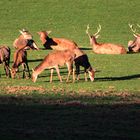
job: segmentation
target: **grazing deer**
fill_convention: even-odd
[[[85,79],[86,82],[87,80],[87,75],[86,75],[88,72],[90,80],[93,81],[94,81],[94,78],[95,72],[91,66],[89,60],[88,61],[88,56],[85,54],[82,55],[78,55],[80,56],[76,57],[74,61],[75,61],[76,71],[77,80],[79,81],[80,67],[80,66],[84,67]]]
[[[131,39],[128,43],[128,48],[129,52],[140,52],[140,34],[135,31],[137,30],[133,28],[133,25],[129,24],[129,26],[131,30],[132,31],[135,38],[133,41]],[[138,27],[140,27],[140,25],[137,24]]]
[[[14,78],[15,78],[17,72],[20,65],[22,65],[23,71],[23,79],[26,75],[26,79],[27,77],[27,71],[29,75],[28,76],[29,77],[30,77],[30,73],[28,63],[27,57],[27,53],[26,50],[22,49],[19,49],[15,51],[14,55],[14,59],[13,64],[11,70],[11,77]]]
[[[89,74],[89,76],[92,82],[94,80],[93,71],[89,63],[87,55],[81,50],[80,49],[77,44],[73,41],[67,39],[61,38],[50,38],[48,35],[52,32],[50,31],[40,31],[42,32],[38,32],[38,33],[40,37],[40,39],[42,43],[46,49],[63,50],[69,50],[75,54],[76,56],[74,62],[75,60],[76,72],[77,80],[79,80],[80,68],[80,66],[84,67],[85,71],[85,81],[87,81],[86,73],[88,72]]]
[[[11,52],[9,47],[5,46],[0,46],[0,64],[3,64],[4,65],[4,69],[7,77],[10,77],[9,65],[10,61],[10,56]]]
[[[63,50],[65,51],[54,51],[48,54],[40,64],[34,69],[33,70],[32,77],[32,81],[35,82],[36,82],[38,75],[45,69],[51,69],[50,83],[52,82],[53,72],[54,68],[55,68],[59,78],[60,82],[62,82],[62,79],[60,75],[59,66],[63,66],[65,64],[67,65],[68,71],[67,82],[69,81],[69,77],[72,71],[73,71],[73,83],[74,81],[74,70],[72,70],[73,65],[73,61],[75,57],[75,54],[68,50]]]
[[[99,37],[99,33],[101,30],[101,25],[99,25],[98,29],[97,27],[97,31],[94,35],[90,35],[88,29],[89,31],[89,25],[87,25],[86,33],[88,36],[90,40],[90,44],[94,47],[92,48],[94,53],[99,54],[126,54],[127,52],[125,48],[121,45],[114,44],[110,43],[98,43],[96,39]]]
[[[16,39],[15,40],[13,43],[13,46],[17,49],[23,49],[21,48],[28,49],[32,49],[39,50],[39,49],[36,44],[35,41],[34,41],[32,36],[27,30],[23,29],[24,30],[20,30],[18,31],[22,34]]]

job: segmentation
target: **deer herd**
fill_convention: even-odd
[[[83,51],[80,48],[75,42],[68,39],[62,38],[52,38],[48,35],[52,32],[50,31],[42,31],[38,32],[39,37],[42,44],[45,48],[46,50],[48,49],[52,49],[53,51],[48,54],[42,61],[39,65],[32,69],[32,76],[31,76],[28,63],[27,54],[28,49],[36,50],[40,50],[39,49],[33,38],[32,34],[28,31],[24,29],[19,31],[20,32],[20,36],[14,40],[13,45],[15,49],[12,66],[10,69],[10,56],[11,52],[9,47],[5,46],[1,46],[0,49],[0,64],[4,64],[4,69],[7,77],[10,77],[15,78],[19,71],[19,66],[21,65],[22,66],[23,74],[23,78],[28,78],[32,77],[32,82],[36,82],[38,75],[46,69],[50,69],[50,83],[52,82],[53,78],[53,72],[55,68],[60,82],[62,82],[62,76],[61,78],[59,67],[65,65],[67,66],[68,74],[65,82],[69,82],[70,75],[72,75],[73,82],[80,79],[79,74],[80,76],[80,67],[81,65],[84,69],[85,77],[85,81],[87,81],[87,72],[91,81],[94,81],[95,71],[92,67],[89,61],[87,54]],[[137,33],[136,28],[134,29],[133,25],[129,23],[129,26],[135,38],[136,39],[128,41],[128,51],[126,50],[124,46],[118,44],[106,43],[98,43],[97,40],[98,36],[99,38],[99,33],[101,30],[101,26],[100,24],[97,28],[97,32],[92,35],[89,32],[89,25],[87,25],[86,34],[88,35],[93,52],[97,54],[125,54],[128,52],[140,52],[140,34]],[[138,28],[140,25],[137,24]],[[74,69],[74,65],[75,63],[75,67]]]

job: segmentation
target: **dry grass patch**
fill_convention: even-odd
[[[5,89],[7,94],[15,94],[19,93],[25,95],[23,94],[27,94],[33,91],[38,91],[40,93],[44,93],[45,92],[45,88],[41,87],[27,86],[7,86]]]

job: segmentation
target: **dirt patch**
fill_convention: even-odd
[[[45,92],[45,88],[41,87],[27,86],[9,86],[5,88],[7,94],[14,94],[18,93],[25,94],[30,93],[32,91],[38,91],[40,93],[44,93]]]

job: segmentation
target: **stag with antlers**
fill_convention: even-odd
[[[129,52],[140,52],[140,34],[138,33],[137,32],[136,27],[135,30],[132,24],[129,24],[129,26],[132,32],[134,37],[136,38],[133,40],[128,41],[128,48]],[[137,27],[140,27],[139,23],[138,25],[137,23]]]
[[[97,40],[98,36],[99,38],[99,33],[101,30],[101,26],[100,24],[98,28],[97,26],[97,32],[95,34],[91,35],[89,33],[89,25],[87,25],[86,33],[88,36],[90,40],[90,44],[94,47],[92,47],[94,53],[99,54],[126,54],[127,52],[125,48],[121,45],[109,43],[98,43]]]

